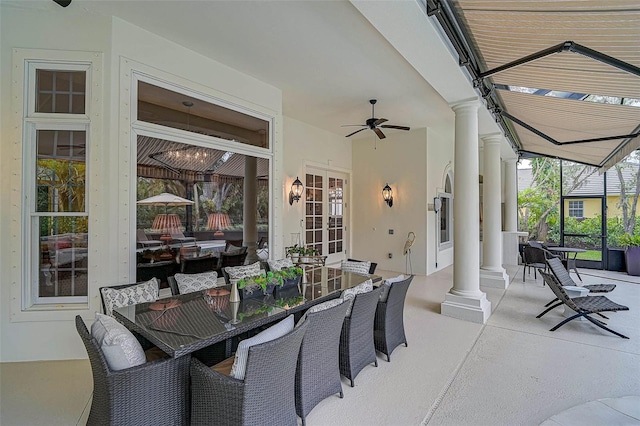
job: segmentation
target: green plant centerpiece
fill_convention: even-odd
[[[294,266],[283,268],[275,273],[281,276],[283,280],[283,284],[279,286],[275,287],[275,293],[274,295],[276,298],[281,297],[282,292],[285,290],[291,289],[295,287],[297,292],[298,285],[301,281],[302,276],[304,273],[304,269],[300,267]]]
[[[285,283],[281,274],[270,271],[256,276],[245,277],[238,280],[237,285],[238,289],[242,290],[241,297],[254,297],[261,294],[265,295],[271,292],[276,285],[282,286]],[[257,291],[261,289],[261,293]]]
[[[625,248],[625,255],[626,269],[628,274],[634,276],[640,276],[640,234],[634,234],[626,233],[621,236],[619,240],[620,244]]]
[[[295,279],[301,276],[304,272],[305,271],[301,268],[296,266],[293,266],[289,267],[283,268],[279,271],[277,271],[284,280]]]

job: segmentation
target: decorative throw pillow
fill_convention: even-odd
[[[224,250],[228,253],[232,253],[234,254],[242,250],[242,247],[234,246],[236,245],[229,244],[226,248],[226,250]]]
[[[122,307],[147,302],[153,302],[158,299],[159,285],[158,281],[155,277],[146,282],[121,289],[105,288],[101,289],[105,307],[105,314],[111,316],[114,308]]]
[[[177,283],[180,294],[190,293],[208,289],[217,286],[217,271],[210,271],[196,274],[188,274],[176,273],[174,276]]]
[[[389,291],[393,283],[405,280],[405,276],[401,274],[399,276],[387,279],[384,283],[382,287],[382,289],[379,300],[385,302],[387,301]]]
[[[299,319],[298,325],[305,321],[308,314],[314,313],[329,309],[333,307],[337,306],[343,303],[345,299],[339,298],[333,299],[313,306],[307,310],[300,320]]]
[[[293,330],[294,326],[294,320],[293,315],[289,315],[283,320],[254,336],[248,339],[242,340],[239,344],[235,356],[234,362],[230,372],[230,376],[240,380],[244,380],[249,350],[250,347],[273,340],[283,336]]]
[[[343,260],[341,263],[341,270],[345,272],[350,272],[365,275],[369,275],[370,266],[372,265],[370,261],[357,262],[359,261],[349,261]]]
[[[145,353],[141,345],[129,330],[113,318],[109,316],[97,313],[94,322],[91,327],[91,334],[96,340],[102,351],[110,370],[117,371],[146,363]]]
[[[369,292],[373,290],[373,284],[371,279],[370,279],[354,287],[347,289],[343,291],[341,296],[345,302],[349,303],[349,306],[345,315],[346,317],[350,317],[355,297],[357,294]]]
[[[279,271],[283,269],[284,268],[295,266],[290,258],[283,258],[285,259],[275,260],[268,260],[267,262],[269,266],[269,268],[273,271]]]
[[[250,265],[230,267],[226,267],[225,270],[229,276],[230,281],[232,284],[242,278],[248,277],[255,276],[259,275],[261,270],[260,265],[260,260]]]

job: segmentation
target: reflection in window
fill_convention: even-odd
[[[452,221],[453,217],[452,206],[452,183],[449,175],[447,175],[445,183],[445,193],[439,194],[440,205],[440,209],[438,213],[440,231],[438,236],[440,245],[450,244],[452,240]]]
[[[202,248],[200,254],[215,253],[225,250],[225,244],[219,244],[215,240],[243,240],[244,216],[243,210],[245,195],[244,187],[245,171],[245,160],[252,157],[232,152],[174,142],[162,139],[139,136],[137,147],[137,200],[142,200],[164,193],[172,194],[193,202],[188,204],[159,203],[155,205],[141,204],[136,205],[136,219],[137,233],[149,240],[163,241],[163,245],[139,241],[137,264],[155,260],[157,256],[150,252],[160,249],[178,252],[182,241],[171,239],[171,234],[181,233],[186,237],[195,237],[195,243]],[[269,159],[256,158],[256,224],[259,238],[268,238],[269,209]],[[160,162],[158,152],[164,155]],[[169,239],[163,240],[165,234]]]

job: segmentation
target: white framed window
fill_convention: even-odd
[[[88,53],[81,55],[77,52],[45,52],[42,59],[24,59],[23,100],[23,200],[24,224],[23,229],[24,269],[22,309],[27,309],[44,305],[88,305],[89,272],[88,227],[89,221],[88,198],[88,164],[91,128],[90,114],[92,78],[95,57]],[[84,56],[85,60],[78,60],[78,56]]]
[[[568,204],[568,211],[569,217],[583,218],[584,216],[584,201],[582,200],[577,200],[575,201],[569,201]]]

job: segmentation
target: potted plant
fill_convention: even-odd
[[[275,287],[275,297],[278,298],[280,293],[284,290],[291,288],[297,287],[301,280],[304,271],[301,267],[293,266],[292,267],[284,268],[279,271],[274,272],[281,276],[284,284]]]
[[[625,249],[625,257],[627,273],[633,276],[640,276],[640,235],[632,235],[627,233],[620,236],[620,243]]]
[[[240,295],[241,299],[265,295],[272,293],[275,286],[277,285],[282,286],[284,283],[282,276],[271,271],[259,275],[242,278],[237,282],[237,287],[240,291]]]

